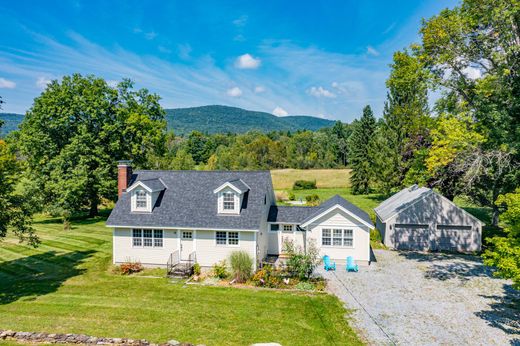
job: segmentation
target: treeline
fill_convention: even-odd
[[[165,150],[161,155],[150,158],[150,165],[155,168],[166,169],[195,169],[218,170],[245,170],[287,168],[307,169],[312,168],[334,168],[345,167],[348,163],[348,151],[347,142],[351,132],[349,124],[344,124],[338,121],[333,127],[321,129],[317,131],[277,132],[264,133],[253,131],[243,134],[220,134],[208,135],[195,131],[188,135],[182,137],[169,133],[166,139]]]

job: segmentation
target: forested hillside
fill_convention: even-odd
[[[278,117],[268,113],[263,112],[251,111],[239,108],[219,105],[170,109],[165,109],[168,129],[173,131],[179,135],[186,135],[193,131],[210,134],[221,133],[244,133],[248,131],[255,130],[262,132],[309,130],[314,131],[326,127],[332,126],[334,122],[330,120],[309,116],[294,116]],[[24,116],[20,114],[0,113],[0,120],[4,121],[5,125],[1,128],[0,137],[4,136],[11,131],[16,130],[18,126],[23,120]]]

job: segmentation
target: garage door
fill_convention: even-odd
[[[431,232],[429,229],[429,225],[425,224],[394,224],[394,245],[396,249],[419,250],[426,250],[430,249],[431,245]]]
[[[459,225],[437,225],[437,228],[435,236],[435,246],[437,250],[460,251],[464,251],[470,248],[474,241],[473,232],[471,226]]]

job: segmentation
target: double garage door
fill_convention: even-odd
[[[471,226],[457,225],[436,225],[431,228],[426,224],[394,224],[394,245],[396,249],[411,250],[437,250],[460,251],[464,251],[472,245],[474,240],[474,233]]]

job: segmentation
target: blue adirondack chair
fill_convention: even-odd
[[[358,272],[358,265],[354,263],[354,260],[352,256],[348,256],[347,258],[347,262],[346,267],[347,272],[354,271],[354,272]]]
[[[324,269],[328,271],[331,270],[336,270],[336,263],[330,261],[330,257],[327,255],[326,254],[323,258],[324,265]]]

